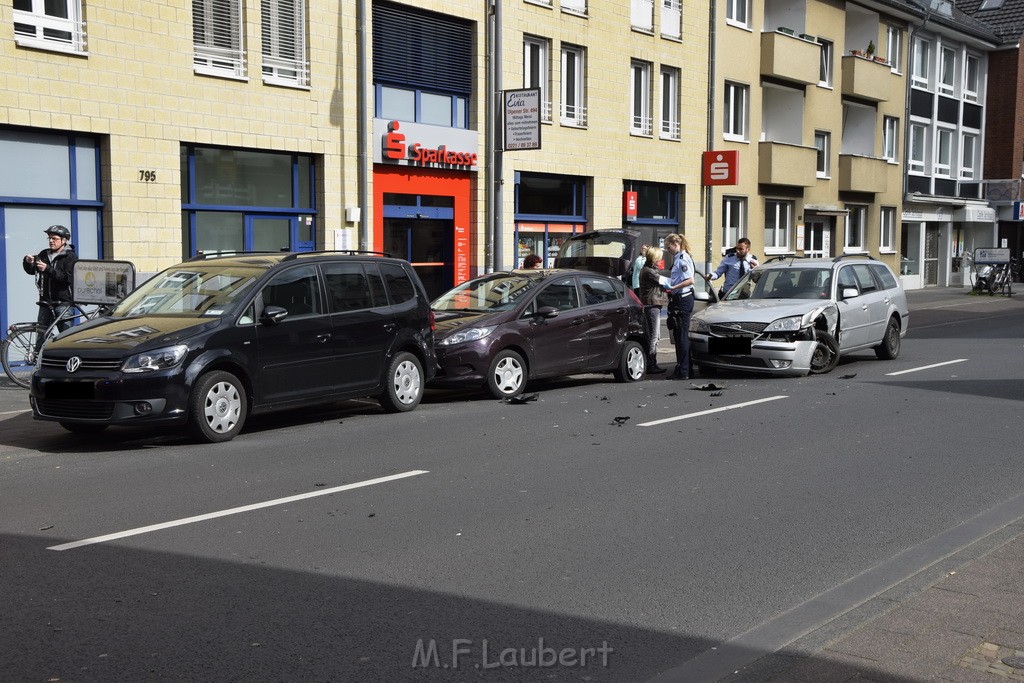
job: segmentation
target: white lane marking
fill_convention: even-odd
[[[788,398],[785,394],[746,402],[728,406],[701,411],[694,413],[637,424],[639,427],[655,426],[667,423],[706,415],[740,408],[767,402]]]
[[[61,551],[123,538],[221,517],[331,494],[339,492],[383,483],[428,473],[428,471],[416,470],[407,472],[349,484],[336,487],[224,510],[138,528],[49,547],[49,550]]]
[[[949,361],[920,367],[906,370],[888,373],[886,376],[895,376],[944,366],[964,362],[970,359],[962,358]]]

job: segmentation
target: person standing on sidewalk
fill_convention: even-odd
[[[688,252],[688,244],[684,236],[674,233],[667,236],[664,241],[665,247],[673,257],[673,263],[667,291],[669,295],[668,313],[669,317],[668,323],[674,339],[676,358],[676,368],[666,379],[689,379],[691,375],[688,330],[694,305],[694,284],[695,268],[691,257]]]
[[[668,303],[668,297],[661,282],[657,264],[662,259],[663,251],[660,247],[652,247],[647,248],[645,265],[641,270],[639,279],[640,299],[644,306],[644,311],[648,326],[649,342],[647,369],[648,374],[657,374],[664,373],[665,369],[658,366],[657,361],[657,347],[660,340],[660,319],[662,307]]]
[[[48,302],[54,307],[40,305],[37,319],[37,323],[45,329],[56,319],[65,316],[73,299],[73,268],[78,259],[73,247],[70,243],[71,233],[64,225],[52,225],[43,232],[48,235],[49,248],[40,251],[38,255],[24,255],[23,266],[25,273],[35,276],[42,301]],[[69,317],[58,322],[58,330],[62,332],[71,327],[72,319]]]
[[[639,297],[641,296],[640,291],[641,286],[640,282],[641,272],[647,262],[647,251],[652,248],[645,244],[640,247],[639,254],[630,266],[629,270],[631,290]]]

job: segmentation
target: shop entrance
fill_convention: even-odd
[[[384,223],[383,250],[395,257],[406,259],[412,264],[423,283],[431,299],[452,288],[454,280],[454,198],[445,196],[407,195],[384,193]]]
[[[923,270],[924,277],[923,282],[924,286],[938,286],[939,275],[940,228],[936,225],[927,225],[925,229],[925,244]]]
[[[831,228],[826,220],[818,219],[808,219],[806,223],[807,243],[805,250],[805,256],[812,258],[826,258],[831,256]]]

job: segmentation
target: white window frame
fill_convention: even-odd
[[[654,4],[654,0],[629,0],[630,6],[630,19],[632,28],[645,32],[653,32]]]
[[[912,123],[910,126],[910,136],[909,157],[907,161],[908,171],[913,174],[924,174],[926,170],[929,156],[930,146],[928,142],[928,127],[922,124]]]
[[[194,72],[209,75],[242,78],[246,76],[245,50],[241,0],[192,0],[194,48]],[[204,8],[205,22],[196,11],[197,6]],[[216,14],[215,9],[225,6],[228,10],[226,17],[223,12]]]
[[[937,127],[935,133],[935,141],[934,145],[935,153],[935,159],[933,176],[947,178],[952,177],[953,160],[955,155],[954,143],[955,131],[949,128]]]
[[[14,37],[17,45],[61,52],[80,54],[86,51],[85,31],[81,8],[81,0],[62,0],[57,14],[47,13],[47,0],[30,0],[30,10],[13,9]],[[50,0],[50,8],[57,4],[54,0]]]
[[[903,30],[899,27],[887,23],[886,28],[886,58],[893,72],[901,72],[902,52]]]
[[[916,38],[912,49],[911,78],[912,85],[918,87],[928,89],[930,80],[930,73],[931,45],[930,41],[920,38]]]
[[[541,112],[541,121],[550,122],[552,111],[550,93],[550,40],[541,37],[524,35],[523,78],[523,88],[540,88]]]
[[[846,220],[846,233],[844,243],[844,253],[860,253],[864,252],[865,236],[867,224],[867,205],[853,205],[847,204],[846,206],[848,213]]]
[[[741,236],[746,235],[747,215],[747,201],[746,197],[728,196],[722,196],[722,235],[723,239],[722,254],[729,247],[735,245]]]
[[[262,71],[264,83],[305,87],[309,85],[309,64],[307,59],[306,36],[306,0],[261,0]]]
[[[585,49],[578,46],[563,44],[561,51],[561,109],[560,120],[563,125],[578,127],[586,127],[587,121],[585,99]]]
[[[677,140],[681,139],[680,102],[680,87],[681,73],[679,68],[664,66],[661,68],[660,135],[661,139]]]
[[[944,45],[941,49],[941,54],[937,88],[940,93],[951,95],[955,93],[956,81],[956,49]]]
[[[895,252],[896,207],[883,207],[880,210],[879,237],[879,252]]]
[[[560,4],[561,10],[574,14],[583,15],[587,15],[587,4],[586,0],[560,0]]]
[[[661,0],[660,32],[663,37],[675,40],[681,39],[682,35],[682,9],[681,0]]]
[[[630,67],[630,108],[631,112],[630,131],[631,135],[651,136],[653,131],[653,125],[651,111],[651,85],[652,63],[638,60],[632,60]]]
[[[816,170],[818,178],[830,178],[831,146],[831,133],[826,131],[816,130],[814,133],[814,143],[817,150],[817,166]]]
[[[883,116],[882,157],[890,163],[898,163],[899,157],[899,119],[891,116]]]
[[[820,46],[819,77],[819,86],[831,88],[833,86],[834,62],[834,42],[820,38],[819,37],[818,42]]]
[[[725,140],[740,141],[748,141],[750,88],[746,85],[727,81],[724,88],[725,105],[723,111],[723,136]]]
[[[765,199],[765,233],[764,238],[765,254],[776,254],[789,252],[789,240],[792,233],[793,219],[793,202],[789,200]]]
[[[973,133],[963,133],[961,137],[959,177],[964,180],[974,180],[976,176],[978,140],[979,136]]]
[[[728,24],[745,28],[750,28],[750,21],[751,13],[750,0],[726,0],[726,22]]]
[[[965,57],[964,64],[963,99],[975,103],[979,101],[981,75],[980,71],[981,67],[981,59],[976,55],[967,53]],[[973,75],[972,72],[972,64],[973,66]]]

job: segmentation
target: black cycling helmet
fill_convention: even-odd
[[[44,232],[45,234],[52,235],[56,235],[66,240],[71,240],[71,234],[69,229],[61,225],[50,225]]]

